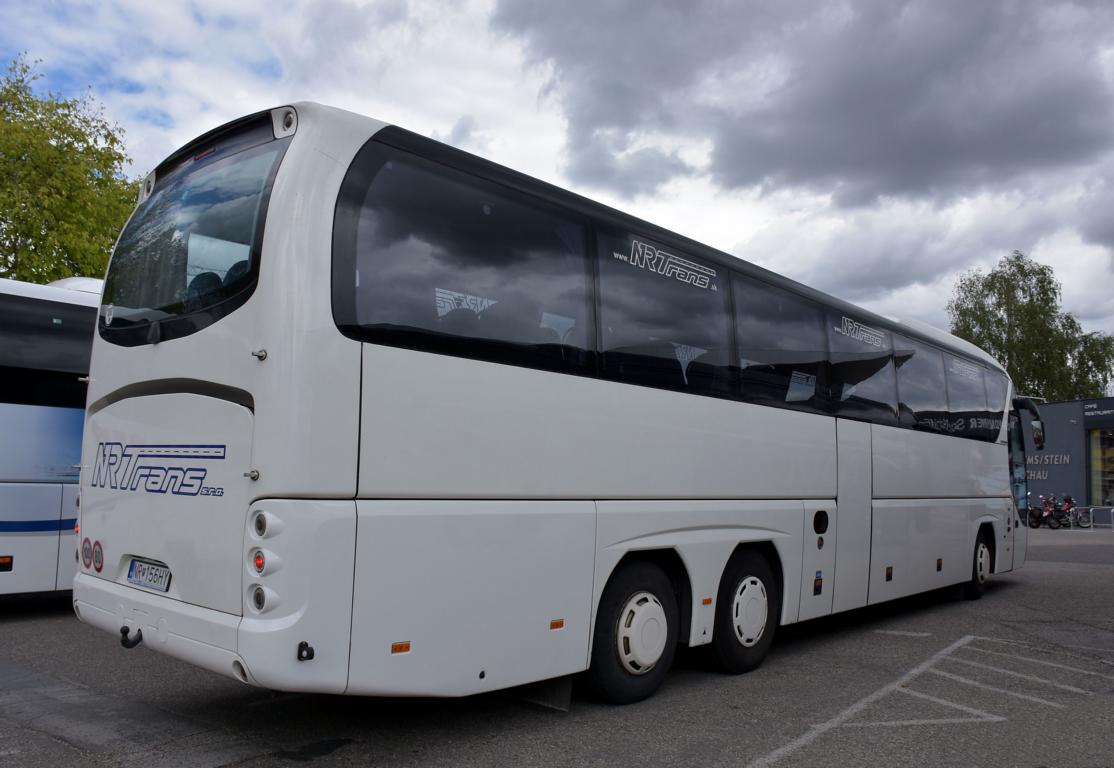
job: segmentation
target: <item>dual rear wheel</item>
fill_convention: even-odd
[[[673,661],[678,640],[679,624],[678,596],[671,581],[660,567],[649,561],[634,561],[622,565],[607,584],[599,604],[587,681],[598,697],[611,703],[626,704],[647,698],[660,687]],[[780,591],[769,563],[755,550],[739,550],[727,564],[718,590],[713,637],[708,651],[719,668],[733,674],[747,672],[760,665],[771,645],[780,610]]]

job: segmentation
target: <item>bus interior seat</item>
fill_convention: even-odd
[[[186,300],[187,310],[191,311],[207,303],[211,303],[213,295],[219,293],[223,286],[221,279],[215,272],[209,271],[198,274],[188,284]]]
[[[223,286],[227,287],[243,277],[249,272],[249,260],[242,260],[233,264],[227,271],[223,280]]]

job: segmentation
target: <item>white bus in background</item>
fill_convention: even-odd
[[[255,685],[279,689],[357,694],[459,696],[582,673],[607,701],[630,702],[654,693],[668,670],[677,644],[705,647],[728,673],[752,670],[765,656],[778,626],[958,583],[976,597],[989,576],[1021,566],[1026,542],[1011,493],[1011,458],[1024,500],[1024,461],[1016,405],[1035,418],[995,360],[971,345],[923,325],[895,323],[632,217],[393,126],[319,105],[299,104],[243,118],[202,136],[166,160],[144,183],[139,205],[118,241],[107,275],[93,357],[83,453],[81,529],[83,559],[73,593],[80,619],[153,649]]]
[[[102,281],[90,278],[67,278],[45,286],[0,278],[0,594],[70,590],[76,570],[74,554],[78,471],[89,360]]]

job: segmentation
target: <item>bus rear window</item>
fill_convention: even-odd
[[[202,148],[159,177],[151,196],[138,207],[118,241],[106,278],[99,326],[102,337],[116,344],[132,346],[185,336],[204,328],[243,304],[253,291],[258,271],[259,250],[269,189],[288,141],[274,141],[268,124],[259,126],[262,143],[243,149],[243,138]]]

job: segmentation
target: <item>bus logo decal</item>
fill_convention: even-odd
[[[457,309],[468,309],[473,311],[477,316],[498,302],[495,300],[440,288],[435,288],[435,302],[438,319]]]
[[[654,272],[703,289],[718,290],[716,285],[711,282],[718,276],[715,270],[658,249],[651,245],[633,239],[629,256],[619,252],[613,252],[613,256],[616,260],[626,262],[632,266]]]
[[[674,349],[674,354],[682,368],[682,375],[687,386],[689,382],[687,377],[689,365],[694,362],[709,351],[708,349],[687,345],[675,343],[671,343]]]
[[[196,464],[203,461],[223,461],[226,456],[226,445],[127,445],[117,442],[102,442],[97,445],[91,484],[95,487],[185,496],[223,496],[223,489],[204,485],[208,469]]]
[[[841,325],[834,328],[834,330],[854,340],[862,342],[869,345],[881,348],[885,346],[884,336],[883,332],[856,321],[843,315]]]

